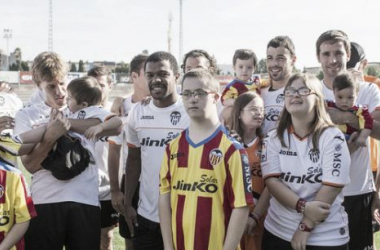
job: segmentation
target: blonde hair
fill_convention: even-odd
[[[42,52],[34,59],[32,67],[32,77],[34,82],[39,86],[41,82],[45,81],[48,82],[52,82],[64,79],[68,72],[68,66],[64,61],[57,53],[51,52]]]
[[[314,110],[315,114],[313,121],[309,124],[309,128],[312,134],[312,144],[314,150],[318,150],[319,139],[324,130],[330,127],[336,126],[332,122],[325,108],[324,98],[322,92],[322,86],[319,80],[315,76],[307,74],[303,74],[297,73],[292,76],[287,83],[285,87],[285,91],[289,86],[291,86],[294,81],[301,79],[307,88],[308,87],[316,97],[316,102]],[[291,114],[287,110],[285,106],[279,120],[277,130],[277,135],[283,147],[288,147],[285,142],[284,138],[284,134],[285,130],[289,130],[292,125],[292,119]],[[290,143],[290,137],[288,139],[289,143]]]

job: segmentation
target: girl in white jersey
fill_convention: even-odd
[[[325,110],[323,98],[318,80],[314,77],[301,74],[295,74],[289,80],[284,90],[285,100],[285,105],[277,130],[271,131],[263,141],[262,166],[263,177],[271,195],[270,205],[264,225],[263,246],[264,250],[280,249],[284,250],[289,249],[310,249],[317,250],[328,249],[339,250],[347,249],[348,235],[347,216],[341,204],[343,200],[342,189],[349,181],[349,171],[350,161],[349,152],[343,136],[340,130],[334,127]]]

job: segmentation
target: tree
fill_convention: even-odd
[[[380,77],[380,72],[375,68],[371,66],[367,68],[367,75],[375,76],[376,77]]]
[[[262,58],[264,59],[261,59],[258,63],[257,67],[255,71],[255,73],[267,73],[267,70],[266,59]]]
[[[77,72],[76,64],[75,63],[71,63],[70,73],[71,72]]]
[[[324,76],[323,72],[321,70],[318,75],[315,76],[320,80],[323,80]]]
[[[85,72],[84,65],[84,64],[83,60],[81,60],[79,61],[78,72]]]
[[[20,67],[21,65],[21,71],[29,71],[30,69],[28,63],[24,61],[21,61]]]
[[[116,65],[118,66],[115,68],[115,73],[129,73],[129,64],[122,62]]]

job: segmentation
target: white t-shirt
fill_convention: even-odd
[[[351,183],[346,186],[343,190],[344,196],[349,196],[358,195],[362,194],[369,193],[375,190],[372,172],[370,162],[370,151],[369,140],[367,140],[367,147],[361,147],[351,154],[351,166],[350,175]],[[369,112],[371,113],[375,110],[380,108],[380,92],[377,86],[373,83],[359,82],[359,95],[358,93],[357,103],[363,106],[368,108]],[[327,88],[322,81],[324,98],[330,101],[334,100],[334,96],[333,91]]]
[[[279,118],[284,106],[284,102],[285,98],[283,93],[284,91],[284,87],[276,90],[270,90],[270,87],[265,88],[261,89],[261,95],[263,99],[264,103],[265,115],[265,119],[263,125],[262,124],[263,129],[263,133],[266,134],[271,130],[275,128],[277,128],[277,122]]]
[[[349,182],[349,172],[350,160],[348,148],[345,142],[344,136],[340,130],[334,127],[326,129],[319,138],[319,151],[312,150],[312,137],[301,139],[293,133],[284,132],[284,139],[288,147],[282,147],[275,131],[271,131],[264,140],[262,151],[262,168],[263,178],[273,177],[279,177],[286,186],[300,197],[308,201],[314,200],[317,193],[323,185],[321,184],[338,187],[342,187]],[[343,194],[340,192],[331,206],[330,210],[330,214],[324,222],[316,226],[307,241],[307,245],[319,245],[336,246],[345,244],[349,240],[347,215],[344,210],[341,204],[343,201]],[[273,234],[287,241],[291,240],[303,216],[293,208],[284,207],[273,196],[270,201],[270,205],[267,216],[265,220],[265,228]]]
[[[15,117],[17,111],[21,109],[23,106],[22,101],[18,98],[16,94],[6,93],[0,92],[0,117],[7,116],[11,117]],[[7,133],[11,133],[12,131],[11,129],[7,129],[2,131],[2,134]]]
[[[37,88],[30,98],[29,99],[26,105],[27,106],[29,106],[40,103],[40,102],[44,102],[45,98],[44,92],[39,88],[37,86]]]
[[[189,126],[189,119],[180,97],[177,102],[168,107],[163,108],[159,108],[154,105],[152,100],[146,107],[139,102],[134,106],[129,114],[127,135],[128,147],[141,147],[141,158],[140,197],[138,212],[140,215],[152,221],[159,222],[158,209],[159,187],[159,173],[162,159],[166,144]]]
[[[63,181],[56,179],[49,170],[42,169],[33,174],[31,189],[33,200],[35,204],[42,204],[64,202],[71,201],[95,206],[99,206],[98,189],[98,171],[96,165],[90,164],[81,174],[69,180]],[[16,135],[30,130],[42,124],[46,124],[48,119],[50,118],[51,107],[48,106],[43,102],[21,109],[16,115],[16,123],[14,131]],[[94,116],[90,110],[85,110],[83,113],[82,110],[76,113],[71,115],[74,119],[82,119]],[[90,143],[81,143],[93,153],[93,150],[89,147]],[[98,112],[99,107],[90,107],[87,109]],[[69,115],[68,109],[63,109],[65,114]],[[107,119],[106,118],[105,114],[102,119],[98,116],[101,120]]]

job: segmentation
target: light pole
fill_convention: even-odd
[[[7,70],[9,70],[9,60],[10,56],[9,49],[9,39],[13,38],[12,37],[12,30],[10,29],[4,29],[3,32],[4,32],[4,36],[3,36],[7,41],[7,55],[8,53],[7,60]]]

